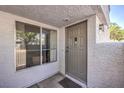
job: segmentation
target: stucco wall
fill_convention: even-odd
[[[41,27],[44,27],[53,29],[58,30],[56,27],[51,26],[34,21],[21,17],[9,14],[4,12],[0,12],[0,87],[27,87],[44,79],[48,78],[48,77],[53,75],[59,71],[59,57],[57,58],[58,60],[58,62],[51,63],[47,64],[43,64],[38,66],[36,66],[21,70],[17,71],[16,71],[15,50],[15,21],[20,21],[32,24],[37,25]],[[59,40],[59,35],[57,36],[58,40]],[[59,44],[58,46],[58,51],[59,49]],[[59,55],[59,50],[58,53]]]
[[[109,35],[110,37],[110,34],[108,30],[108,26],[107,25],[103,25],[103,29],[101,30],[99,30],[99,25],[103,24],[102,23],[96,15],[96,43],[98,43],[109,42],[110,40]]]
[[[101,5],[102,10],[105,17],[106,22],[109,26],[110,22],[110,16],[109,18],[110,10],[110,5]]]
[[[58,30],[60,31],[59,34],[60,34],[59,41],[59,52],[60,50],[59,55],[60,65],[59,63],[60,69],[60,71],[64,76],[65,72],[65,27],[63,27]]]
[[[88,87],[124,87],[124,43],[114,43],[105,41],[104,39],[106,39],[109,37],[103,34],[107,34],[107,32],[106,31],[102,32],[102,36],[101,33],[100,31],[99,33],[98,26],[99,22],[100,22],[96,16],[96,30],[90,33],[89,32],[87,33],[92,34],[91,37],[87,37],[89,38],[93,38],[89,41],[88,41],[89,46],[88,47],[92,50],[87,50],[89,51],[88,54]],[[102,37],[103,39],[102,41],[101,39]],[[89,55],[93,54],[92,55],[92,56]],[[92,44],[90,43],[93,42]],[[101,38],[100,37],[101,35]]]
[[[94,53],[94,57],[95,58],[91,59],[95,61],[89,63],[89,71],[88,75],[89,75],[88,83],[88,87],[124,87],[124,43],[97,43],[96,45],[95,43]]]

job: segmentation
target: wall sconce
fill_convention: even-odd
[[[99,30],[104,32],[104,24],[99,24]]]

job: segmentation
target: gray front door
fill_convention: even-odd
[[[85,21],[80,23],[67,27],[66,30],[66,74],[67,74],[76,79],[80,81],[84,81],[87,82],[87,21]]]

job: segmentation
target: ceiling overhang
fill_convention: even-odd
[[[34,20],[40,22],[51,25],[58,27],[61,27],[72,23],[76,21],[81,20],[86,17],[91,15],[96,14],[96,10],[95,12],[94,9],[89,5],[0,5],[0,10],[6,12],[17,15],[23,17]]]

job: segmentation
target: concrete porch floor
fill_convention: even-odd
[[[47,79],[40,82],[29,87],[30,88],[63,88],[63,86],[62,86],[57,82],[61,81],[64,77],[64,76],[58,73],[59,74],[56,74],[53,76]]]

